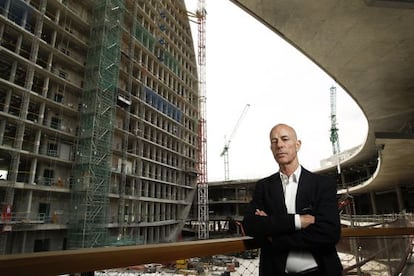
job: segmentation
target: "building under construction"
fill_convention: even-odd
[[[1,218],[0,253],[4,254],[123,244],[155,243],[176,240],[179,236],[196,194],[200,131],[199,108],[199,80],[190,23],[183,0],[0,0],[0,184]]]

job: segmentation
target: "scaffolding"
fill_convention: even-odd
[[[75,177],[72,195],[69,232],[69,248],[85,248],[104,246],[107,239],[107,231],[105,227],[109,202],[108,196],[111,171],[112,143],[115,112],[118,85],[121,38],[122,31],[121,26],[121,21],[123,17],[124,5],[123,0],[96,0],[93,8],[89,46],[85,72],[85,84],[82,99],[82,103],[79,141],[74,171]]]
[[[177,240],[187,218],[196,190],[198,151],[198,97],[196,56],[188,18],[183,16],[184,1],[145,1],[123,0],[65,1],[58,5],[49,5],[49,1],[8,1],[2,7],[0,33],[1,46],[0,61],[0,183],[1,206],[6,220],[1,221],[0,253],[19,253],[35,251],[58,250],[63,246],[67,248],[81,248],[138,243],[153,243]],[[23,235],[23,239],[14,239],[15,235]],[[62,228],[68,229],[63,236]]]

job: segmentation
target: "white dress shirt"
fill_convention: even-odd
[[[301,229],[300,215],[296,213],[296,197],[299,179],[301,172],[301,166],[298,166],[297,170],[289,177],[281,172],[280,171],[280,175],[283,187],[285,198],[285,203],[287,210],[289,214],[295,214],[295,226],[296,230]],[[289,252],[286,264],[286,273],[295,273],[307,270],[313,268],[317,267],[317,263],[311,253],[306,251],[301,251],[293,250]]]

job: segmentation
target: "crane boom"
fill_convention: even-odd
[[[228,140],[225,140],[225,144],[223,149],[220,155],[222,157],[224,157],[224,166],[225,180],[229,180],[229,155],[228,155],[230,143],[232,140],[236,132],[245,116],[250,106],[250,104],[246,104],[234,128]]]

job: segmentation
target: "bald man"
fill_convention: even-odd
[[[298,153],[301,147],[301,142],[297,137],[296,131],[290,126],[285,124],[277,124],[270,130],[270,148],[279,167],[278,172],[257,182],[253,197],[246,212],[242,223],[246,234],[255,238],[261,245],[259,276],[285,276],[290,275],[317,276],[337,276],[342,275],[342,266],[336,250],[336,244],[340,238],[340,222],[336,196],[336,185],[334,179],[312,173],[301,166],[298,157]]]

